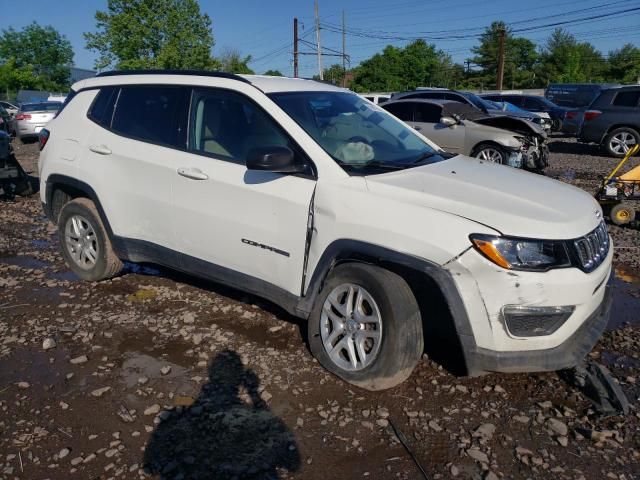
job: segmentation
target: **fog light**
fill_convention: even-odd
[[[530,337],[550,335],[560,328],[571,315],[576,308],[572,306],[544,307],[508,305],[503,307],[502,314],[505,324],[508,330],[513,336],[524,337]]]

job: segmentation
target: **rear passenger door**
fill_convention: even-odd
[[[273,118],[261,107],[244,95],[233,91],[211,88],[193,89],[190,102],[188,151],[180,155],[174,170],[173,188],[175,203],[174,225],[184,269],[210,277],[221,276],[230,284],[241,284],[251,290],[253,278],[260,279],[296,295],[300,294],[310,204],[316,182],[312,175],[287,175],[263,171],[247,170],[245,163],[248,154],[253,148],[278,145],[291,147],[300,162],[309,162],[301,150]],[[270,288],[262,284],[260,288]]]
[[[102,88],[94,100],[88,115],[91,120],[87,144],[82,147],[86,152],[81,163],[82,175],[95,190],[105,211],[114,235],[130,242],[129,249],[133,252],[140,248],[152,248],[157,245],[174,250],[177,246],[171,225],[172,205],[172,184],[175,174],[176,150],[185,147],[187,88],[167,85],[132,85],[128,86]],[[174,258],[165,263],[176,263]]]

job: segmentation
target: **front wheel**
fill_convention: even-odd
[[[475,149],[473,156],[479,159],[486,161],[490,163],[503,164],[507,164],[507,157],[505,151],[499,147],[495,145],[489,144],[482,144]]]
[[[338,266],[333,270],[319,295],[308,322],[308,335],[311,352],[327,370],[348,382],[368,390],[382,390],[396,386],[408,378],[418,362],[423,351],[422,319],[418,305],[410,288],[403,278],[390,271],[370,265],[352,263]]]
[[[60,213],[58,221],[59,242],[64,259],[73,272],[83,280],[92,281],[99,281],[116,276],[123,269],[123,264],[114,252],[109,238],[94,203],[86,198],[77,198],[65,204]]]

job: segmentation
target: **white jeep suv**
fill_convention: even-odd
[[[84,280],[97,281],[119,274],[123,260],[156,263],[258,294],[308,322],[308,346],[323,366],[346,381],[371,390],[389,388],[408,378],[423,353],[424,342],[444,332],[453,332],[468,374],[490,371],[541,371],[570,367],[581,361],[597,340],[608,320],[610,302],[607,285],[611,270],[612,248],[599,205],[584,191],[540,176],[446,152],[387,112],[347,90],[308,80],[201,72],[137,71],[108,73],[75,83],[63,109],[40,135],[41,199],[47,216],[58,225],[61,250],[70,268]]]

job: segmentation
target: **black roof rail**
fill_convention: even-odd
[[[161,74],[170,75],[182,75],[205,76],[230,79],[239,81],[250,84],[251,82],[245,78],[235,74],[224,72],[200,70],[189,70],[167,69],[148,69],[144,70],[117,70],[102,72],[97,74],[96,77],[106,77],[126,75],[157,75]]]

